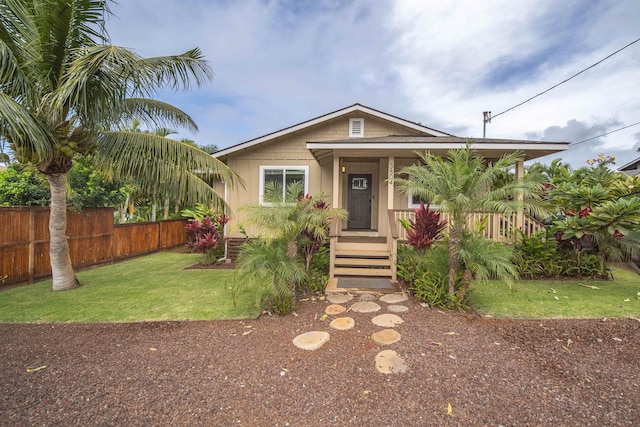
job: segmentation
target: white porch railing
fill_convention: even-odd
[[[503,242],[512,241],[514,237],[513,230],[519,228],[517,218],[517,213],[507,215],[492,213],[483,213],[480,212],[471,214],[468,226],[472,227],[477,223],[488,217],[487,224],[482,234],[485,237],[498,242]],[[403,241],[407,241],[407,231],[400,224],[399,219],[415,219],[415,213],[413,209],[406,209],[404,210],[394,210],[394,214],[398,232],[398,240]],[[531,217],[524,215],[522,222],[522,229],[527,236],[531,235],[544,230],[545,226],[539,221]],[[441,219],[449,220],[448,214],[442,214]]]

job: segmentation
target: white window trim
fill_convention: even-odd
[[[274,204],[264,202],[264,170],[293,170],[302,171],[304,174],[304,194],[308,194],[309,180],[309,166],[287,165],[261,165],[259,168],[260,177],[259,175],[259,204],[263,206],[270,206]]]
[[[360,138],[364,137],[364,118],[350,118],[349,121],[349,137],[360,137]],[[353,126],[354,122],[360,122],[360,133],[354,133],[353,130]]]

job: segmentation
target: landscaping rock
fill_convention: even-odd
[[[336,304],[331,304],[325,308],[325,313],[329,315],[334,315],[342,313],[346,311],[346,307]]]
[[[406,363],[395,351],[391,350],[384,350],[377,354],[375,358],[375,366],[377,371],[384,374],[392,374],[403,373],[407,371],[408,367]]]
[[[377,312],[382,308],[377,303],[370,301],[361,301],[353,304],[350,309],[355,312],[360,313],[366,313]]]
[[[401,305],[389,305],[387,308],[388,311],[395,313],[399,313],[408,311],[409,309],[408,307]]]
[[[330,303],[337,304],[343,304],[353,299],[353,296],[348,294],[329,294],[326,298]]]
[[[398,325],[403,323],[403,320],[398,316],[394,314],[383,314],[377,316],[372,319],[372,322],[376,325],[382,327],[394,327]]]
[[[312,331],[310,332],[304,333],[295,337],[292,342],[297,347],[304,350],[315,350],[319,348],[330,339],[330,333],[323,331]]]
[[[373,333],[371,336],[372,340],[378,345],[383,346],[392,344],[399,341],[401,339],[401,335],[396,331],[392,329],[386,329],[381,331]]]
[[[381,297],[380,296],[380,301],[390,304],[394,304],[406,301],[409,299],[406,295],[392,294],[387,294]]]
[[[376,298],[374,295],[366,293],[365,293],[361,295],[360,295],[359,299],[363,301],[368,301],[375,300]]]
[[[333,320],[329,325],[332,328],[339,330],[349,330],[355,327],[355,322],[353,318],[347,317],[341,317]]]

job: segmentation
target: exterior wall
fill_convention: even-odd
[[[294,133],[230,154],[226,160],[227,165],[241,176],[245,183],[245,188],[226,188],[227,200],[230,210],[230,220],[227,226],[227,235],[231,237],[241,237],[238,226],[243,222],[242,207],[252,203],[257,203],[259,199],[260,166],[307,166],[309,170],[309,194],[325,193],[331,201],[333,174],[333,160],[329,158],[318,162],[306,146],[307,142],[345,139],[349,138],[349,118],[364,118],[364,137],[376,137],[394,135],[419,135],[421,132],[360,112],[354,112]],[[387,211],[386,192],[387,166],[386,159],[380,163],[377,157],[370,162],[361,164],[358,169],[364,168],[363,173],[372,173],[375,187],[373,191],[375,198],[372,207],[372,228],[376,224],[387,224]],[[342,186],[342,206],[346,208],[346,187]],[[250,235],[256,232],[243,223]],[[224,187],[220,185],[220,195],[224,194]]]

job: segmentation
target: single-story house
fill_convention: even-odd
[[[339,207],[348,211],[350,217],[331,229],[331,278],[343,276],[372,276],[396,278],[395,261],[398,239],[402,240],[404,230],[399,227],[398,218],[410,216],[420,201],[401,193],[390,179],[394,177],[396,171],[417,161],[416,152],[428,151],[433,154],[445,156],[449,150],[463,148],[470,139],[458,137],[360,104],[355,104],[269,134],[220,150],[214,155],[239,174],[246,184],[245,188],[226,188],[223,183],[217,188],[224,197],[232,213],[230,221],[227,225],[228,250],[231,254],[243,239],[238,225],[242,224],[242,206],[263,201],[265,182],[274,181],[284,185],[300,179],[304,184],[304,192],[310,194],[326,193],[333,207]],[[514,151],[522,152],[526,161],[568,149],[568,143],[494,139],[473,139],[473,147],[489,161]],[[489,237],[498,239],[505,236],[507,227],[522,227],[527,219],[521,215],[511,218],[493,218],[489,223]],[[521,177],[524,171],[523,161],[516,165],[516,175]]]

